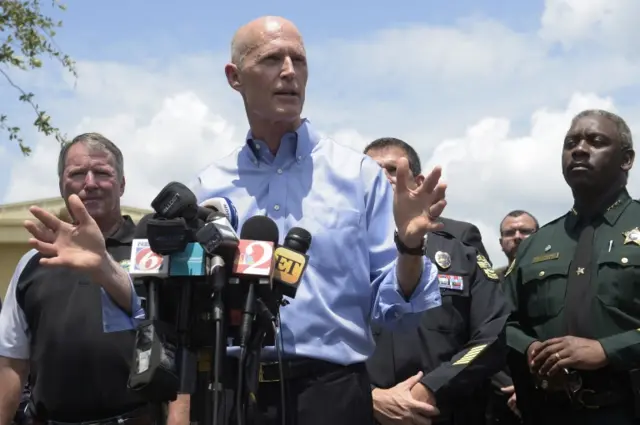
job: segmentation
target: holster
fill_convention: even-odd
[[[179,377],[176,362],[176,336],[173,327],[167,323],[156,320],[144,320],[137,328],[133,357],[128,383],[128,388],[141,393],[150,403],[176,400],[179,387]]]

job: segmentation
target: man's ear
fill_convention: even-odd
[[[232,63],[228,63],[225,67],[225,73],[228,83],[230,87],[239,92],[242,84],[238,67]]]
[[[628,149],[623,152],[623,159],[621,167],[623,171],[627,172],[632,168],[634,161],[635,157],[635,153],[633,149]]]

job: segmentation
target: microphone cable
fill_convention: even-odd
[[[280,343],[276,343],[276,350],[278,358],[280,381],[281,403],[281,421],[282,425],[286,425],[286,392],[284,374],[283,355],[284,347],[284,340],[282,332],[281,319],[280,313],[278,308],[277,317],[277,322],[272,322],[274,334],[279,336]],[[280,332],[277,332],[279,328]]]
[[[281,318],[279,308],[275,316],[273,314],[262,299],[259,297],[256,301],[258,314],[269,322],[274,333],[274,341],[278,362],[279,379],[281,398],[280,408],[281,410],[281,421],[282,425],[286,425],[286,391],[284,375],[283,352],[284,340],[282,335]],[[281,332],[277,332],[279,328]]]

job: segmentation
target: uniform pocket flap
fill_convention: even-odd
[[[522,266],[522,280],[525,284],[530,281],[543,280],[551,276],[568,275],[570,263],[569,261],[564,261],[552,260],[543,262]]]
[[[597,261],[599,265],[602,264],[606,264],[610,263],[615,264],[622,266],[640,266],[640,248],[638,248],[636,252],[625,252],[617,251],[607,252],[600,254]]]

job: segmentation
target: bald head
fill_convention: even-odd
[[[275,38],[284,37],[291,39],[297,39],[302,45],[302,37],[296,26],[290,21],[282,17],[270,16],[265,16],[256,19],[246,24],[237,30],[233,38],[231,46],[231,62],[239,67],[243,62],[245,57],[258,47],[268,41]]]
[[[271,138],[271,142],[264,140],[276,150],[283,135],[287,132],[296,130],[301,122],[301,113],[304,103],[308,74],[306,53],[300,32],[292,22],[280,17],[266,16],[254,20],[238,29],[233,38],[232,44],[231,62],[225,65],[225,74],[230,87],[241,94],[254,137]]]

